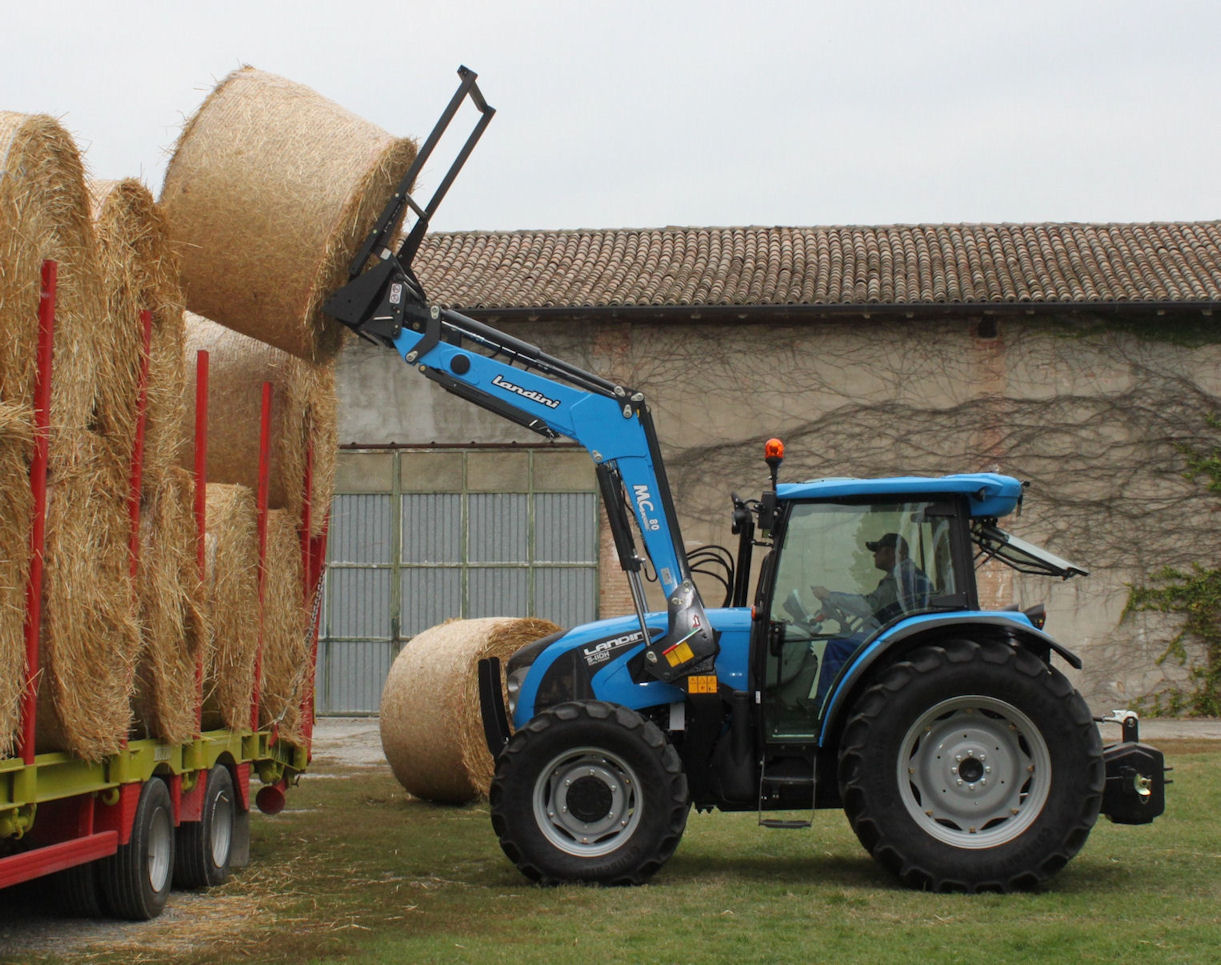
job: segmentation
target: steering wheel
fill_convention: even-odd
[[[819,624],[829,619],[837,622],[840,626],[841,632],[852,633],[859,631],[863,627],[865,622],[864,618],[845,609],[829,597],[819,601],[821,605],[821,612],[813,618]]]
[[[782,608],[795,624],[812,633],[817,632],[821,623],[819,616],[809,612],[801,601],[797,590],[793,589],[785,599]]]

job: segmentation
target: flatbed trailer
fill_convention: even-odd
[[[26,590],[26,667],[17,756],[0,760],[0,889],[54,875],[56,905],[70,912],[140,920],[154,917],[162,911],[173,887],[200,888],[224,882],[230,870],[248,862],[251,807],[273,814],[282,809],[287,788],[307,769],[311,754],[318,615],[316,606],[325,558],[326,528],[311,536],[312,453],[306,454],[306,499],[299,524],[303,565],[302,604],[310,614],[311,656],[301,706],[300,739],[293,741],[281,737],[277,725],[259,727],[262,641],[256,658],[249,728],[203,730],[203,655],[196,668],[196,734],[181,744],[154,739],[127,739],[119,752],[91,762],[62,751],[36,752],[40,628],[56,266],[49,261],[43,265],[35,403],[35,446],[30,473],[33,502],[30,569]],[[204,575],[208,355],[200,351],[197,360],[195,438],[195,516],[200,576]],[[131,560],[133,576],[138,561],[140,493],[151,315],[144,311],[141,320],[145,339],[129,504],[132,525]],[[263,385],[258,495],[259,600],[262,604],[267,529],[271,390]]]

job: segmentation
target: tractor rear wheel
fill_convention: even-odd
[[[921,648],[890,668],[859,698],[846,725],[839,755],[839,783],[847,817],[861,842],[873,857],[912,887],[938,891],[1006,891],[1033,887],[1057,872],[1083,846],[1099,812],[1105,777],[1100,738],[1087,706],[1065,677],[1028,651],[1000,642],[983,643],[959,639]]]
[[[689,808],[687,784],[680,759],[659,728],[630,709],[596,700],[562,703],[544,711],[516,732],[499,756],[489,795],[493,826],[505,853],[527,877],[545,884],[575,881],[606,884],[640,884],[654,874],[674,852],[684,830]]]

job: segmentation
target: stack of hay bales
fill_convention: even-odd
[[[14,753],[25,667],[23,631],[29,562],[31,457],[40,264],[47,258],[59,262],[54,361],[37,747],[95,760],[117,751],[130,735],[184,741],[195,729],[196,663],[206,660],[206,717],[219,726],[248,727],[260,620],[255,501],[262,380],[276,386],[274,443],[265,591],[273,606],[260,616],[267,628],[265,720],[295,729],[307,632],[299,521],[308,499],[314,536],[322,533],[333,484],[336,437],[333,363],[340,333],[319,311],[323,299],[344,280],[345,266],[415,156],[414,142],[392,138],[307,89],[259,71],[244,68],[224,80],[182,132],[159,203],[133,179],[87,188],[80,156],[69,135],[52,118],[0,112],[0,615],[0,758]],[[213,351],[210,485],[207,493],[206,580],[199,573],[191,451],[195,353],[200,347]],[[152,312],[139,533],[133,534],[129,509],[142,358],[141,308]],[[305,464],[313,443],[313,489],[305,492]],[[139,564],[133,580],[130,547],[138,534]],[[185,307],[205,317],[186,326]]]
[[[128,731],[131,691],[139,642],[127,556],[129,530],[125,483],[109,456],[112,428],[101,418],[110,388],[96,361],[114,351],[122,336],[107,313],[83,167],[73,140],[52,118],[0,112],[0,317],[0,402],[20,425],[5,433],[3,461],[9,465],[4,485],[22,487],[21,472],[11,469],[31,456],[40,267],[44,258],[58,261],[58,292],[50,419],[47,517],[38,734],[40,749],[69,751],[90,760],[117,751]],[[17,578],[5,577],[6,593],[23,591],[28,564],[29,514],[23,507],[5,519],[0,554]],[[0,610],[5,666],[19,665],[18,682],[25,678],[24,646],[14,660],[11,641],[21,639],[25,605],[15,613],[8,600]],[[0,749],[11,749],[15,719],[11,692],[0,706]],[[11,505],[28,497],[16,491],[4,499]]]
[[[521,646],[559,631],[560,627],[543,619],[497,617],[449,621],[424,631],[412,639],[395,659],[383,689],[380,712],[380,732],[384,752],[398,781],[409,793],[424,799],[444,803],[464,803],[489,792],[494,765],[486,745],[479,708],[476,667],[480,659],[496,657],[504,661]]]

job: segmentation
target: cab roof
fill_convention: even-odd
[[[1013,511],[1022,499],[1023,483],[1012,477],[994,473],[971,473],[934,477],[912,476],[872,478],[828,478],[799,483],[779,484],[778,497],[782,500],[833,500],[878,497],[912,496],[920,498],[949,495],[967,495],[972,517],[1002,517]]]

